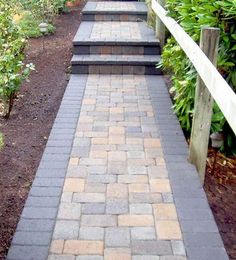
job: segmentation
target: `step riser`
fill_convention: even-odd
[[[100,54],[104,55],[108,54],[117,55],[160,55],[161,51],[159,46],[134,46],[126,45],[128,46],[110,45],[103,46],[99,45],[91,45],[93,46],[87,45],[75,45],[73,49],[73,54],[79,54],[83,55],[88,54],[86,55],[93,54]]]
[[[121,21],[125,22],[130,21],[134,22],[143,20],[146,21],[147,19],[147,15],[143,14],[83,14],[82,19],[84,21]]]
[[[86,65],[72,64],[72,74],[121,74],[125,74],[146,75],[160,75],[162,74],[161,70],[157,69],[154,65],[144,65],[146,66],[138,65]]]

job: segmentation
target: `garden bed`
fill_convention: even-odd
[[[56,25],[57,29],[54,35],[45,37],[45,51],[43,51],[43,38],[35,39],[30,39],[26,53],[26,63],[31,62],[35,64],[36,71],[32,72],[30,78],[30,82],[24,82],[14,106],[11,116],[9,120],[0,119],[0,127],[1,131],[5,136],[5,144],[4,148],[0,153],[0,259],[4,259],[8,249],[32,182],[33,180],[58,109],[68,81],[72,47],[72,40],[79,26],[81,17],[80,12],[84,4],[81,1],[81,5],[67,13],[59,16],[56,20]]]
[[[206,178],[204,188],[206,192],[210,206],[214,215],[216,221],[221,235],[223,239],[227,252],[231,260],[236,259],[236,194],[236,157],[229,158],[225,158],[220,152],[217,157],[217,161],[214,172],[212,172],[214,160],[214,152],[210,149],[208,155],[208,160],[206,172]]]

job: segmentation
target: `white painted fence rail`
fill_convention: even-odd
[[[231,88],[224,79],[207,57],[199,47],[192,39],[173,18],[167,16],[167,12],[161,5],[156,2],[156,0],[152,0],[152,8],[155,13],[170,32],[176,40],[193,64],[199,75],[205,84],[209,91],[221,110],[225,117],[235,134],[236,134],[236,95]]]

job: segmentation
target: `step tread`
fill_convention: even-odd
[[[89,64],[93,65],[98,64],[111,64],[116,65],[121,64],[138,65],[153,65],[157,64],[160,60],[160,55],[99,55],[93,54],[91,55],[73,55],[71,62],[73,66],[73,64]]]
[[[120,1],[114,2],[108,2],[100,1],[98,2],[88,1],[82,11],[83,14],[146,14],[147,12],[147,8],[145,3],[141,2],[124,2]]]
[[[145,45],[143,46],[152,45],[159,45],[159,41],[156,37],[152,29],[148,26],[146,22],[123,22],[105,21],[101,22],[87,21],[83,21],[80,26],[74,38],[73,43],[74,46],[79,45],[140,45]]]

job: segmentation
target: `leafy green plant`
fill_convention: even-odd
[[[3,148],[4,144],[4,138],[2,133],[0,133],[0,150]]]
[[[177,20],[186,32],[197,42],[199,43],[201,27],[204,26],[219,27],[221,32],[220,37],[219,53],[217,65],[220,72],[234,90],[236,90],[236,15],[236,0],[222,0],[218,1],[210,0],[167,0],[167,8],[170,16]],[[184,53],[176,42],[172,36],[167,41],[163,51],[161,64],[158,64],[172,75],[172,86],[171,91],[174,97],[174,108],[179,118],[182,127],[188,136],[191,130],[192,120],[194,105],[195,89],[197,73]],[[225,149],[227,152],[236,153],[236,141],[235,136],[225,120],[222,113],[216,104],[214,104],[211,131],[223,131],[225,136]]]
[[[0,98],[4,105],[4,114],[7,119],[9,117],[12,109],[14,100],[18,91],[23,80],[27,79],[30,72],[33,68],[33,65],[31,64],[24,65],[23,60],[24,58],[23,51],[26,43],[22,33],[19,27],[14,23],[13,18],[14,10],[5,0],[0,0],[0,59]]]
[[[23,10],[27,10],[30,11],[33,16],[36,20],[42,21],[50,23],[53,23],[53,20],[56,15],[64,10],[67,2],[67,0],[23,0],[17,1],[19,0],[14,0],[16,5],[20,6]]]
[[[40,33],[39,27],[40,21],[34,18],[30,12],[25,12],[22,16],[18,23],[22,31],[22,32],[26,38],[34,38],[41,37],[42,35],[41,31]],[[55,27],[49,23],[47,33],[45,34],[50,34],[54,32],[55,31]]]

